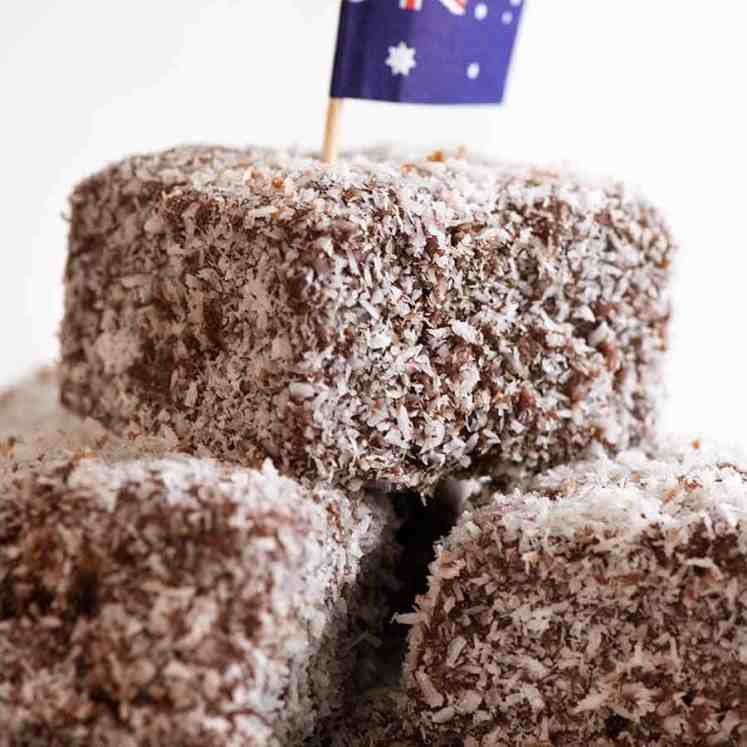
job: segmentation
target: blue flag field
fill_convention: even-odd
[[[498,104],[503,99],[523,4],[520,0],[343,0],[340,20],[331,94],[333,98],[351,98],[421,104]]]

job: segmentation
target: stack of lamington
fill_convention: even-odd
[[[696,443],[657,443],[655,425],[669,314],[667,290],[673,240],[656,209],[620,184],[444,153],[409,159],[390,151],[352,155],[331,166],[299,154],[214,147],[185,147],[125,160],[84,181],[73,193],[61,366],[4,395],[0,408],[0,746],[202,747],[395,746],[743,745],[747,742],[747,478],[742,459]]]

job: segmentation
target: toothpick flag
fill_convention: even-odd
[[[499,104],[503,99],[511,60],[524,0],[342,0],[339,28],[323,157],[328,162],[334,161],[338,145],[342,100],[348,98],[424,104]]]
[[[340,20],[331,94],[332,98],[352,98],[427,104],[496,104],[502,101],[523,4],[521,0],[488,0],[482,3],[471,0],[343,0]]]

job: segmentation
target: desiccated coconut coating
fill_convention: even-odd
[[[336,481],[354,489],[373,480],[429,492],[440,477],[484,459],[499,472],[519,463],[529,471],[578,457],[592,441],[623,449],[651,431],[669,311],[666,290],[673,241],[657,210],[620,184],[586,180],[569,173],[436,154],[412,160],[382,152],[346,157],[333,166],[297,154],[202,146],[128,158],[84,181],[73,193],[62,346],[64,404],[119,431],[134,423],[148,432],[175,435],[185,450],[207,449],[218,456],[241,462],[249,445],[261,444],[290,475]]]
[[[582,745],[733,746],[747,744],[747,474],[743,457],[696,443],[691,446],[667,444],[648,456],[640,451],[627,451],[616,461],[604,459],[558,468],[535,480],[534,492],[495,497],[490,506],[464,515],[433,563],[428,595],[405,621],[413,624],[404,676],[408,695],[404,723],[413,723],[426,744],[474,747],[578,747]]]
[[[69,438],[59,426],[72,416],[51,412],[45,436],[25,432],[9,437],[6,422],[15,422],[22,405],[46,407],[54,382],[46,378],[6,395],[0,405],[0,650],[0,743],[4,747],[35,744],[89,747],[278,747],[298,744],[339,709],[359,653],[385,621],[384,585],[395,555],[390,511],[382,505],[319,488],[307,488],[280,476],[269,463],[253,471],[182,455],[155,454],[156,442],[108,438],[96,424],[78,423]]]

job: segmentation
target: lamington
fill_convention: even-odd
[[[329,488],[303,486],[278,474],[269,461],[256,470],[167,451],[167,444],[133,435],[122,439],[106,434],[96,422],[78,420],[55,405],[57,385],[52,372],[1,397],[0,415],[0,746],[7,747],[36,744],[70,747],[285,747],[299,745],[338,713],[362,658],[388,617],[386,591],[397,552],[390,506]],[[21,426],[23,411],[35,425],[33,430]]]
[[[747,742],[747,461],[743,455],[712,444],[667,442],[662,445],[560,467],[536,478],[530,490],[495,496],[489,505],[464,514],[432,564],[429,590],[416,611],[400,619],[412,626],[406,665],[404,721],[425,744],[473,747],[611,747],[615,745],[741,745]]]
[[[489,467],[501,475],[519,467],[529,473],[582,456],[591,443],[618,450],[633,446],[653,431],[670,312],[667,291],[674,244],[665,220],[651,204],[621,183],[581,177],[566,170],[504,164],[455,152],[413,157],[383,150],[350,154],[331,166],[301,153],[203,146],[187,146],[121,160],[82,182],[72,194],[62,346],[62,400],[70,409],[119,433],[136,426],[143,433],[176,439],[183,451],[242,462],[261,447],[288,476],[356,489],[371,484],[429,494],[444,475]]]

